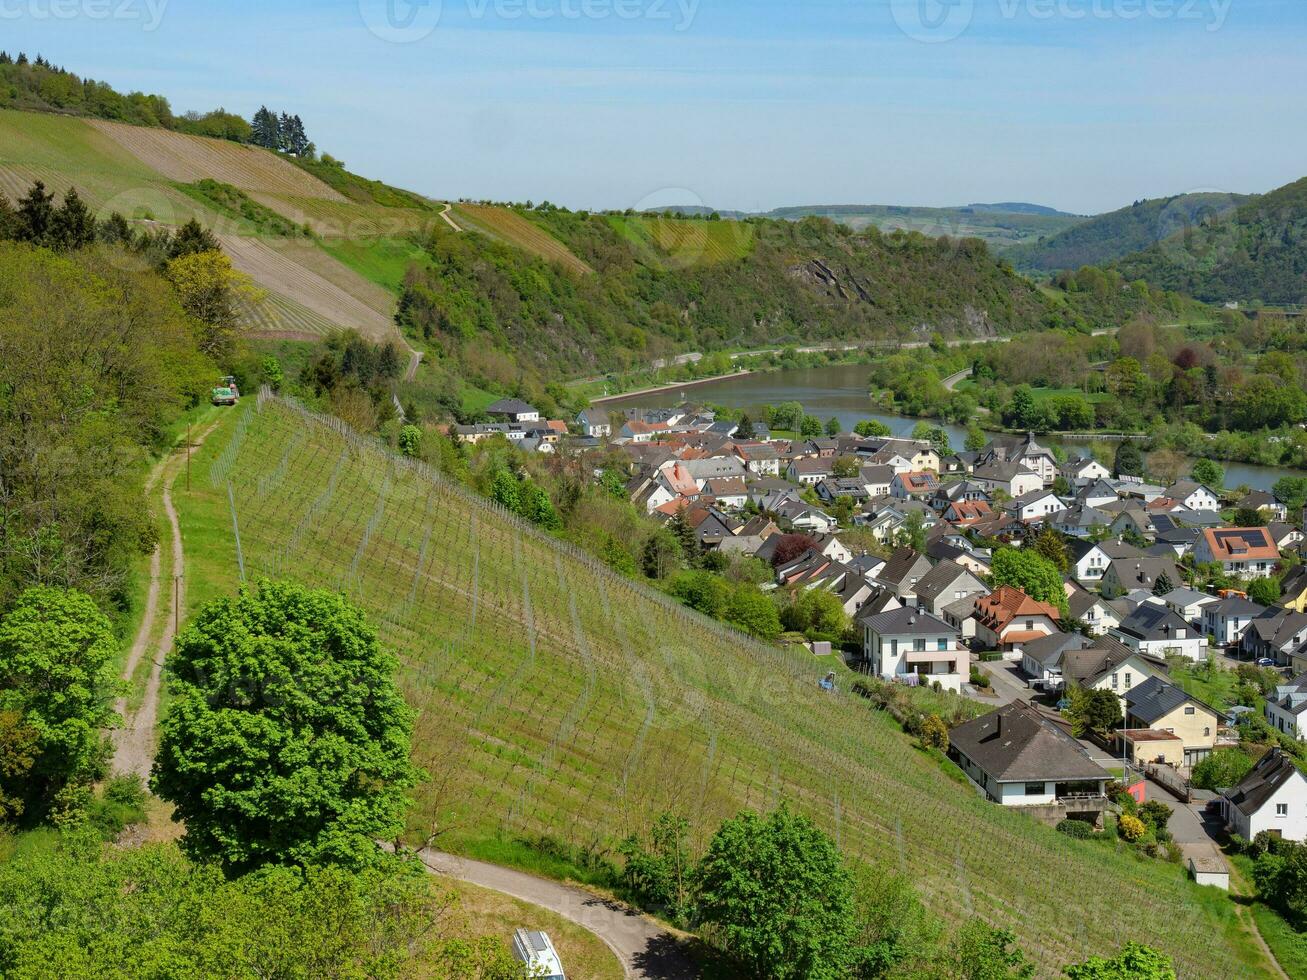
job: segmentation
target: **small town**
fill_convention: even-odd
[[[1260,833],[1299,843],[1307,839],[1307,718],[1307,574],[1301,549],[1303,516],[1264,490],[1235,494],[1187,478],[1162,487],[1084,456],[1071,458],[1041,446],[1032,435],[999,435],[979,450],[954,452],[924,440],[833,432],[812,438],[774,439],[763,425],[720,419],[710,407],[582,411],[573,421],[547,420],[520,398],[490,404],[492,422],[451,428],[451,435],[471,444],[499,436],[529,452],[616,455],[624,462],[630,501],[653,522],[683,526],[704,554],[759,559],[775,574],[762,588],[781,597],[816,591],[832,595],[851,625],[843,656],[851,670],[891,683],[957,693],[990,709],[947,733],[947,752],[986,799],[1077,835],[1103,827],[1103,814],[1122,815],[1122,795],[1141,807],[1156,801],[1170,811],[1154,830],[1156,842],[1174,846],[1197,882],[1228,887],[1228,867],[1217,845],[1236,835],[1251,843]],[[814,653],[832,654],[830,640],[806,643]]]

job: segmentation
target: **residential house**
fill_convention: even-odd
[[[1052,690],[1062,686],[1062,668],[1064,655],[1070,650],[1084,649],[1093,643],[1090,639],[1078,633],[1067,633],[1058,631],[1029,641],[1024,645],[1021,660],[1021,668],[1034,686]]]
[[[1164,659],[1169,655],[1178,655],[1194,661],[1205,659],[1207,652],[1207,641],[1202,632],[1165,605],[1154,602],[1144,602],[1109,631],[1110,635],[1131,649]]]
[[[600,409],[592,408],[586,408],[577,415],[576,423],[583,435],[598,438],[606,438],[612,434],[612,426],[608,413]]]
[[[1270,493],[1262,490],[1254,490],[1238,500],[1236,507],[1241,510],[1255,511],[1264,513],[1268,521],[1283,522],[1287,520],[1288,516],[1287,507]]]
[[[988,595],[977,597],[974,603],[978,639],[987,649],[1003,651],[1005,659],[1020,660],[1025,643],[1056,632],[1061,615],[1055,606],[1035,600],[1019,589],[1004,584]]]
[[[904,607],[858,618],[863,632],[864,657],[871,673],[886,679],[915,685],[939,683],[942,688],[960,693],[962,684],[970,677],[970,654],[962,644],[958,632],[944,621],[921,610]]]
[[[890,496],[895,473],[891,466],[883,465],[862,466],[858,477],[870,498],[886,496]]]
[[[958,501],[963,501],[972,503],[981,502],[992,504],[992,495],[987,488],[971,480],[961,480],[941,483],[930,503],[933,508],[938,511],[945,510],[949,504]]]
[[[995,711],[951,729],[949,755],[992,801],[1007,806],[1047,805],[1068,801],[1071,809],[1080,798],[1103,798],[1110,774],[1092,760],[1088,752],[1063,729],[1025,702],[1015,701]]]
[[[1066,461],[1057,467],[1057,471],[1072,487],[1081,487],[1111,477],[1110,471],[1099,462],[1089,457],[1077,457]]]
[[[1273,694],[1266,697],[1264,709],[1265,717],[1270,726],[1278,732],[1301,741],[1307,741],[1307,721],[1303,717],[1307,710],[1307,674],[1299,674],[1286,684],[1277,685]]]
[[[1304,533],[1292,525],[1278,521],[1273,521],[1266,526],[1272,540],[1279,551],[1284,552],[1292,550],[1300,545],[1305,539]]]
[[[707,494],[715,499],[718,506],[733,510],[741,510],[746,506],[748,499],[748,492],[747,487],[743,479],[735,477],[707,479],[704,489]]]
[[[1218,495],[1206,486],[1192,481],[1178,481],[1163,491],[1162,496],[1169,498],[1180,503],[1183,507],[1193,511],[1220,511],[1220,500]]]
[[[1163,603],[1196,628],[1204,629],[1204,611],[1207,607],[1221,602],[1217,597],[1204,592],[1184,587],[1179,587],[1159,597]]]
[[[1041,520],[1066,509],[1065,503],[1055,494],[1042,488],[1013,497],[1005,506],[1005,510],[1018,520],[1027,522]]]
[[[1165,662],[1153,657],[1130,649],[1110,637],[1103,637],[1090,647],[1068,651],[1063,659],[1062,674],[1065,685],[1086,690],[1107,690],[1121,697],[1123,717],[1125,710],[1125,697],[1137,685],[1152,677],[1170,680]]]
[[[1307,564],[1299,564],[1290,569],[1281,580],[1281,596],[1278,604],[1282,607],[1300,612],[1307,611]]]
[[[1218,562],[1225,574],[1247,579],[1268,577],[1273,574],[1280,559],[1279,550],[1266,527],[1249,528],[1225,528],[1205,529],[1195,548],[1195,561],[1199,563]]]
[[[1036,443],[1032,433],[1022,437],[996,436],[981,453],[978,462],[978,467],[994,462],[1014,463],[1038,475],[1042,485],[1049,486],[1056,480],[1058,464],[1052,452]]]
[[[969,527],[987,520],[992,517],[992,511],[989,504],[984,501],[976,501],[958,500],[950,503],[941,516],[943,520],[959,527]]]
[[[1215,745],[1222,716],[1220,712],[1174,685],[1158,677],[1150,677],[1132,688],[1125,696],[1125,728],[1132,731],[1153,730],[1176,736],[1180,739],[1180,765],[1191,766],[1211,753]]]
[[[766,515],[760,515],[751,519],[730,538],[723,540],[717,549],[725,554],[737,554],[744,557],[756,555],[768,539],[782,536],[778,526]]]
[[[931,570],[932,566],[924,556],[908,547],[903,547],[895,551],[877,576],[877,583],[887,588],[902,602],[907,603],[915,601],[915,587]]]
[[[935,473],[928,471],[913,471],[915,472],[896,473],[891,483],[890,495],[898,499],[908,499],[925,500],[938,489],[939,482]]]
[[[976,549],[963,537],[963,543],[954,544],[950,539],[942,537],[932,540],[928,538],[927,557],[934,562],[950,560],[962,566],[978,577],[988,576],[992,571],[990,563],[991,555],[987,549]]]
[[[1202,613],[1202,629],[1209,636],[1214,637],[1217,645],[1221,647],[1237,646],[1251,623],[1267,613],[1267,608],[1244,597],[1236,595],[1231,595],[1223,599],[1215,600],[1204,606]]]
[[[867,489],[860,478],[829,477],[816,484],[816,492],[818,496],[825,504],[832,505],[840,499],[848,499],[858,506],[870,498]]]
[[[1128,612],[1118,608],[1114,600],[1109,600],[1083,589],[1076,588],[1071,590],[1068,596],[1069,614],[1072,620],[1082,622],[1091,636],[1097,637],[1105,635],[1111,628],[1116,626]]]
[[[798,499],[789,498],[779,503],[774,510],[776,517],[783,523],[798,531],[828,533],[838,528],[838,522],[829,514]]]
[[[1143,555],[1143,556],[1112,559],[1104,571],[1099,589],[1104,596],[1111,598],[1141,589],[1151,592],[1155,591],[1160,583],[1167,592],[1184,584],[1184,579],[1174,560],[1166,557]]]
[[[670,433],[670,428],[667,424],[662,422],[652,423],[636,420],[628,420],[619,431],[617,441],[638,444],[649,443]]]
[[[1225,791],[1220,799],[1221,812],[1231,833],[1250,841],[1262,832],[1279,839],[1301,842],[1307,839],[1307,779],[1283,750],[1274,748],[1259,760],[1250,772],[1235,786]]]
[[[1270,658],[1277,664],[1290,666],[1296,671],[1307,669],[1307,614],[1294,610],[1272,607],[1256,618],[1244,629],[1240,642],[1240,652],[1255,659]]]
[[[1073,577],[1079,582],[1087,585],[1099,582],[1113,560],[1121,558],[1141,557],[1145,554],[1142,550],[1118,541],[1106,540],[1099,542],[1073,541],[1068,543],[1067,547],[1072,566]]]
[[[1155,540],[1156,528],[1150,514],[1143,505],[1133,501],[1122,500],[1114,504],[1104,505],[1101,509],[1114,515],[1108,527],[1109,533],[1117,537],[1134,534],[1148,541]]]
[[[986,488],[988,492],[1002,491],[1013,498],[1042,488],[1044,484],[1040,475],[1016,463],[995,461],[976,466],[972,474],[972,480]]]
[[[825,457],[818,456],[797,458],[791,461],[786,471],[786,479],[794,483],[813,486],[833,475],[835,461],[833,457]]]
[[[1179,526],[1167,527],[1162,526],[1158,517],[1154,519],[1156,545],[1163,545],[1172,551],[1178,560],[1194,552],[1198,539],[1201,535],[1201,530],[1197,528]]]
[[[775,446],[768,443],[756,442],[734,443],[734,451],[737,457],[741,459],[750,475],[760,477],[778,477],[780,473],[780,458]]]
[[[513,398],[506,398],[494,402],[485,409],[487,415],[515,423],[536,422],[540,420],[540,415],[538,410],[521,399]]]
[[[1081,503],[1076,503],[1070,507],[1052,514],[1045,518],[1045,523],[1050,525],[1059,532],[1069,537],[1082,539],[1094,537],[1111,524],[1113,516],[1097,508]]]
[[[942,616],[944,607],[961,600],[972,599],[989,591],[987,586],[969,570],[951,561],[942,561],[929,570],[912,589],[917,607],[937,616]]]

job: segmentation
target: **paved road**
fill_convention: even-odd
[[[577,923],[601,938],[614,952],[622,963],[627,977],[636,980],[689,980],[699,974],[682,952],[678,938],[638,912],[620,903],[596,896],[584,890],[495,865],[424,849],[418,856],[430,870],[500,892],[548,909]]]
[[[979,669],[991,679],[996,698],[977,699],[997,707],[1004,706],[1016,700],[1028,701],[1034,692],[1027,686],[1016,662],[1011,661],[978,662]]]

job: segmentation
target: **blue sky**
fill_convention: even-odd
[[[224,107],[248,115],[262,103],[301,114],[313,139],[358,172],[440,197],[551,200],[579,208],[698,202],[749,210],[812,203],[955,204],[1022,199],[1088,214],[1137,200],[1195,190],[1265,191],[1307,174],[1307,72],[1303,72],[1307,4],[1293,0],[435,0],[411,8],[405,0],[230,0],[0,0],[0,47],[39,52],[80,73],[169,96],[175,109]]]

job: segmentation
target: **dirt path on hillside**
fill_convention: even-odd
[[[429,850],[419,851],[419,857],[432,872],[476,884],[550,910],[582,926],[602,939],[618,957],[628,978],[635,980],[689,980],[700,973],[682,951],[677,937],[634,909],[613,900],[603,898],[581,889],[495,865]]]
[[[124,719],[122,726],[113,732],[114,752],[110,771],[119,774],[135,774],[148,781],[154,754],[154,730],[157,722],[163,662],[175,639],[177,624],[175,620],[170,626],[165,626],[154,649],[152,666],[141,705],[130,718],[126,717],[127,697],[120,698],[114,707]],[[184,450],[159,463],[146,484],[147,493],[157,481],[162,483],[161,502],[169,526],[176,608],[180,610],[185,606],[185,570],[183,545],[179,520],[173,503],[171,483],[183,469],[186,457]],[[159,618],[161,589],[161,544],[156,546],[150,562],[150,581],[143,618],[124,668],[123,680],[130,681],[147,649]],[[217,419],[197,436],[191,448],[198,447],[218,425]]]
[[[452,205],[445,201],[444,208],[439,214],[454,232],[462,232],[463,229],[453,220],[452,213]]]

